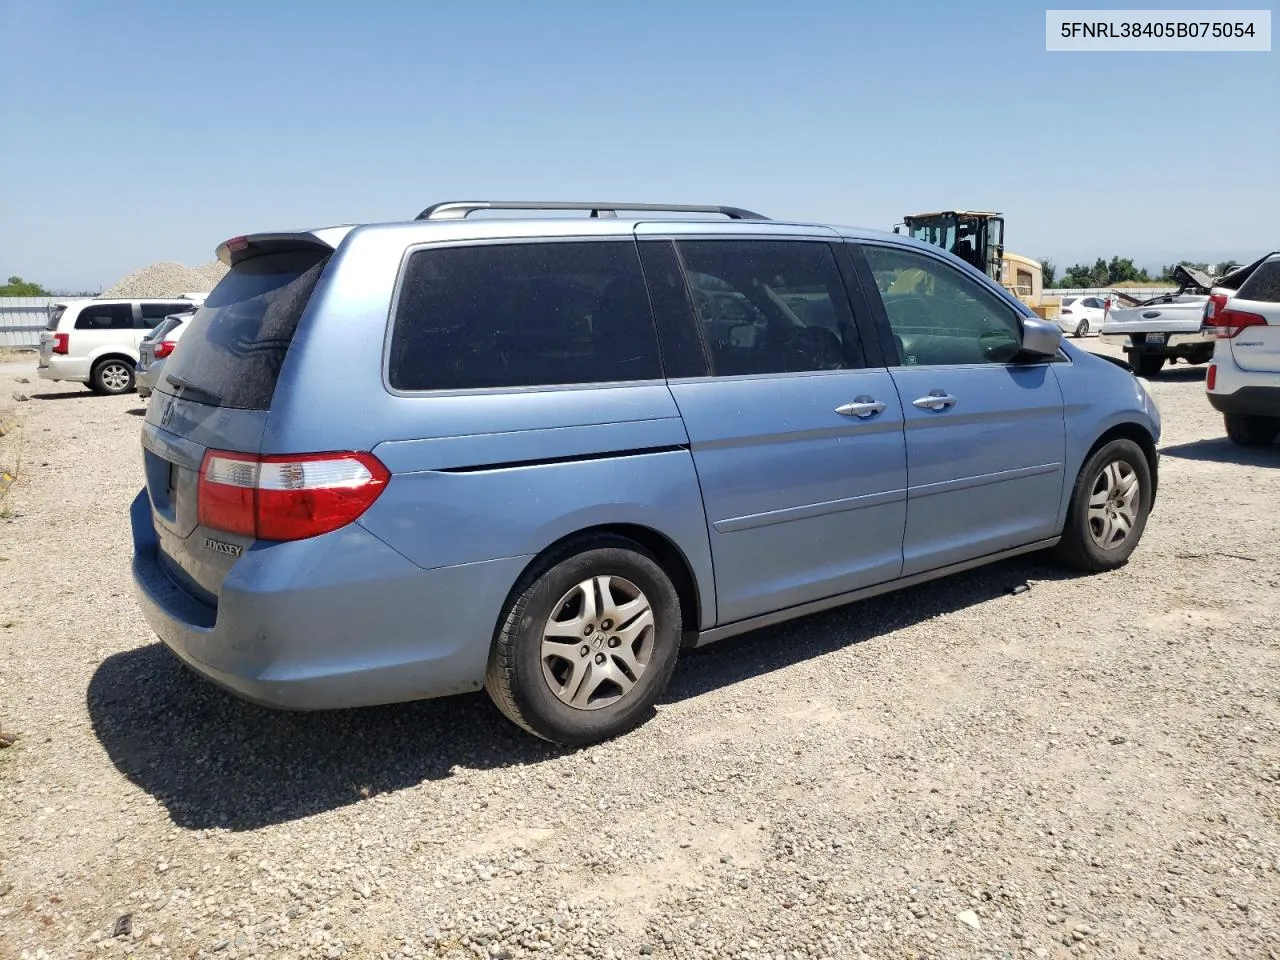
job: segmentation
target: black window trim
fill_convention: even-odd
[[[864,250],[867,246],[916,253],[976,282],[986,279],[988,291],[998,292],[1018,319],[1020,334],[1025,319],[1041,319],[1006,289],[993,283],[985,274],[978,278],[930,250],[888,240],[850,238],[845,241],[856,273],[864,291],[877,291],[875,280]],[[878,295],[873,297],[867,292],[865,297],[888,368],[904,368],[883,302]],[[1013,361],[1001,363],[964,364],[950,365],[948,369],[1006,368],[1010,366],[1026,367],[1059,362],[1072,363],[1066,349],[1060,349],[1056,359]]]
[[[884,363],[872,363],[874,341],[868,338],[863,317],[851,292],[849,280],[842,265],[839,247],[843,245],[842,238],[835,234],[760,232],[733,232],[709,230],[705,232],[656,232],[637,235],[640,242],[659,240],[674,243],[676,257],[681,271],[687,296],[692,296],[688,269],[680,248],[681,242],[729,241],[748,242],[812,242],[825,244],[831,252],[845,293],[852,324],[852,333],[858,338],[864,361],[861,366],[827,370],[716,375],[705,333],[694,309],[692,317],[703,351],[707,373],[695,376],[671,378],[667,382],[677,383],[719,382],[804,377],[838,376],[884,368]]]
[[[136,301],[132,301],[121,298],[113,298],[109,300],[95,299],[82,304],[75,312],[70,330],[80,330],[84,331],[94,329],[112,331],[139,330],[140,312]],[[78,327],[81,316],[95,307],[127,306],[130,311],[131,326],[127,327],[94,328]]]
[[[419,390],[410,390],[394,387],[390,380],[390,362],[393,337],[404,283],[410,259],[416,252],[478,246],[597,242],[631,243],[639,263],[640,254],[634,233],[627,234],[546,236],[457,239],[417,242],[406,247],[401,258],[391,296],[382,349],[381,374],[383,388],[390,395],[402,398],[425,398],[443,396],[506,395],[521,394],[663,386],[667,383],[665,376],[650,379],[568,384],[549,384],[487,387],[435,388]],[[650,321],[654,328],[655,341],[658,345],[660,367],[662,362],[661,346],[646,281],[646,301],[650,303]],[[643,281],[643,265],[641,261],[640,266]]]

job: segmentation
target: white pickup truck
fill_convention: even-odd
[[[1172,272],[1179,285],[1176,292],[1140,301],[1115,292],[1100,330],[1102,340],[1122,347],[1135,373],[1146,378],[1156,375],[1165,364],[1181,358],[1192,364],[1206,363],[1212,358],[1215,340],[1211,332],[1201,331],[1204,312],[1214,280],[1200,271],[1180,265]],[[1127,302],[1124,306],[1115,306],[1117,300]]]

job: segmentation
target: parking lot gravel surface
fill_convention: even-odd
[[[1173,367],[1152,384],[1165,419],[1159,499],[1142,543],[1128,567],[1099,577],[1068,574],[1039,556],[1005,563],[717,644],[683,658],[654,719],[635,733],[590,749],[564,750],[534,741],[506,722],[482,695],[329,714],[283,714],[242,703],[185,670],[151,634],[132,600],[127,506],[140,486],[139,397],[98,397],[77,386],[36,382],[33,362],[0,365],[0,399],[21,390],[21,472],[0,504],[0,728],[18,739],[0,754],[0,957],[659,958],[1280,957],[1280,446],[1251,451],[1233,447],[1203,395],[1203,368]]]

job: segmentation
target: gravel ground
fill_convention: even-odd
[[[35,382],[29,364],[0,366],[0,398],[23,388],[23,471],[0,507],[0,725],[21,735],[0,757],[0,952],[2,957],[698,957],[743,960],[863,957],[1280,957],[1280,510],[1280,446],[1255,453],[1232,448],[1203,396],[1202,371],[1177,366],[1153,385],[1166,419],[1160,496],[1142,547],[1123,571],[1078,578],[1031,557],[739,638],[684,658],[655,719],[635,734],[575,752],[536,743],[506,723],[482,696],[322,715],[281,715],[238,702],[186,671],[150,635],[131,598],[126,507],[139,485],[138,398],[98,398],[79,388]]]

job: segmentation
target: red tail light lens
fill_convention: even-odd
[[[1202,328],[1209,331],[1217,325],[1217,315],[1226,307],[1227,296],[1222,294],[1211,294],[1205,305],[1202,321]]]
[[[168,340],[163,340],[155,345],[154,354],[154,359],[162,359],[170,355],[173,351],[176,345],[174,341]]]
[[[1061,310],[1061,314],[1064,315],[1072,314],[1073,312],[1071,308],[1064,308]]]
[[[381,494],[391,475],[373,455],[361,452],[258,456],[212,450],[206,453],[201,467],[198,494],[198,521],[211,528],[263,540],[287,541],[309,538],[341,528],[359,518]]]
[[[1227,308],[1216,310],[1212,323],[1207,318],[1205,324],[1212,327],[1218,339],[1231,339],[1235,337],[1245,328],[1255,326],[1267,326],[1267,321],[1265,316]]]
[[[54,344],[51,353],[64,355],[69,353],[69,334],[65,333],[57,333],[54,337]]]
[[[1211,391],[1215,389],[1216,383],[1216,364],[1211,364],[1207,370],[1206,381],[1206,388]]]

